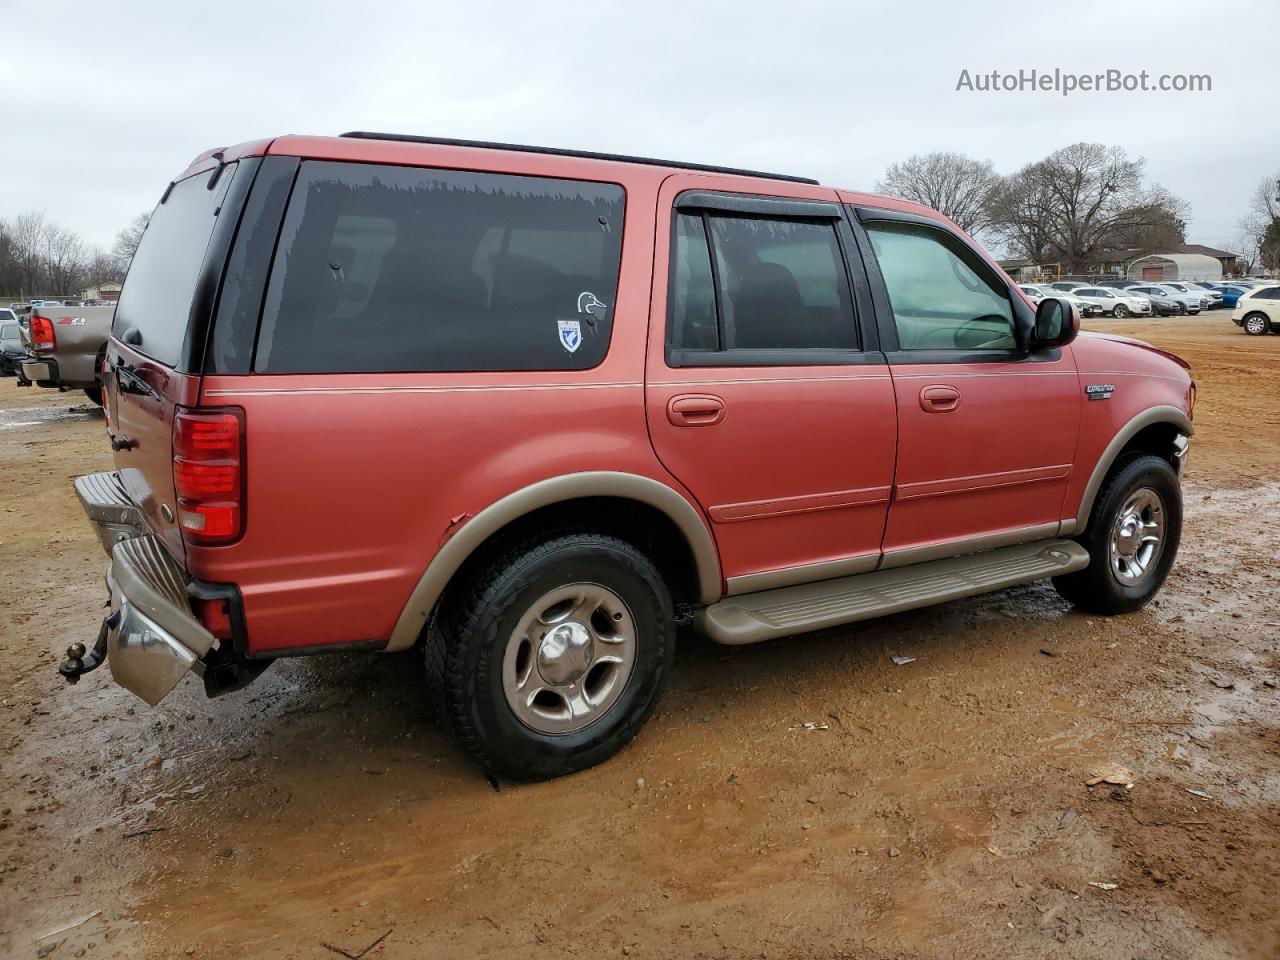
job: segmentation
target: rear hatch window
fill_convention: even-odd
[[[117,306],[112,334],[147,356],[169,367],[177,366],[186,336],[191,305],[214,226],[237,166],[233,163],[222,168],[215,181],[212,171],[204,171],[174,184],[154,211],[135,254]]]

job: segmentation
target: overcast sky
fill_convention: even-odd
[[[1228,243],[1255,184],[1280,167],[1280,61],[1275,48],[1280,7],[1274,0],[1241,0],[1219,7],[1201,0],[1035,2],[696,2],[408,2],[123,2],[107,5],[55,0],[0,0],[8,59],[0,84],[0,128],[6,141],[0,165],[0,218],[36,208],[104,248],[132,217],[153,207],[168,180],[206,148],[287,133],[332,134],[351,129],[385,130],[641,154],[808,174],[834,185],[869,191],[889,163],[916,153],[951,149],[991,160],[1005,173],[1079,139],[1117,144],[1146,159],[1149,175],[1191,203],[1190,242]],[[1089,73],[1108,69],[1212,75],[1210,93],[956,93],[959,74],[1034,68]]]

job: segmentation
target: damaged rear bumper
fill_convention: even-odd
[[[76,478],[75,490],[111,559],[107,572],[110,611],[104,622],[106,656],[114,680],[153,706],[166,696],[191,669],[203,675],[203,658],[214,646],[215,638],[192,613],[188,591],[189,577],[156,536],[149,534],[137,508],[129,499],[115,473],[103,473]]]

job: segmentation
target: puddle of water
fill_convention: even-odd
[[[41,407],[0,410],[0,430],[38,426],[48,423],[71,422],[101,419],[102,415],[101,409],[94,406],[77,406],[75,407]]]

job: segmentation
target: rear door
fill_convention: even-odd
[[[1064,495],[1072,470],[1083,396],[1070,347],[1029,354],[1018,348],[1017,326],[1034,323],[1030,309],[1005,280],[960,234],[932,219],[868,208],[858,211],[882,338],[893,376],[899,419],[898,467],[885,538],[883,566],[889,567],[1050,537],[1058,532]]]
[[[872,570],[878,561],[893,473],[896,425],[892,382],[878,345],[861,265],[849,261],[854,239],[833,190],[764,183],[782,196],[754,196],[709,189],[708,178],[676,174],[661,189],[646,387],[646,408],[652,443],[662,463],[697,499],[710,516],[730,594]]]
[[[116,310],[106,354],[107,375],[104,399],[117,469],[127,492],[174,557],[181,561],[185,551],[177,522],[172,470],[172,427],[175,407],[196,403],[205,327],[239,208],[258,160],[244,160],[203,169],[171,185],[154,211],[130,267]]]

